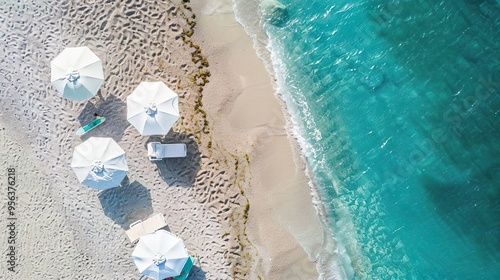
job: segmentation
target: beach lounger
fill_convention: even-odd
[[[187,149],[185,144],[181,143],[175,144],[162,144],[158,142],[151,142],[147,144],[148,153],[148,157],[151,161],[155,161],[160,160],[164,158],[171,158],[186,157],[187,153]]]
[[[132,243],[135,243],[140,237],[154,232],[165,227],[167,227],[167,223],[165,217],[160,212],[144,221],[139,220],[135,222],[130,225],[130,229],[126,231],[126,235]]]

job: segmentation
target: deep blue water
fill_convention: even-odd
[[[304,153],[336,240],[346,251],[339,256],[347,279],[500,279],[500,68],[500,0],[329,0],[280,0],[286,9],[285,13],[260,14],[261,19],[253,23],[262,27],[268,38],[267,45],[272,54],[273,65],[280,88],[279,93],[286,102],[299,135]]]

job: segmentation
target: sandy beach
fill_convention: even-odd
[[[317,279],[317,255],[325,246],[319,218],[312,204],[313,198],[297,146],[287,134],[285,113],[275,96],[270,77],[252,47],[252,41],[234,19],[230,1],[213,2],[179,0],[157,3],[150,1],[35,1],[24,4],[9,0],[0,4],[0,35],[2,39],[0,65],[0,155],[2,196],[0,228],[6,228],[15,217],[15,236],[9,240],[10,231],[0,230],[0,242],[5,260],[1,262],[1,279],[142,279],[131,258],[133,246],[124,233],[134,221],[146,219],[156,213],[163,213],[167,218],[170,230],[183,239],[195,262],[189,279]],[[80,185],[70,167],[74,147],[93,136],[111,137],[125,150],[130,172],[121,186],[100,192]],[[178,93],[181,118],[165,137],[143,137],[126,120],[126,98],[141,81],[162,81]],[[102,59],[106,79],[97,96],[87,101],[77,102],[62,98],[50,83],[50,61],[66,47],[88,46]],[[188,151],[187,157],[151,163],[146,156],[146,142],[186,143]],[[7,168],[15,169],[16,187],[16,209],[7,208]],[[94,118],[94,113],[106,116],[107,122],[82,137],[75,136],[74,131]],[[15,271],[8,271],[7,254],[11,239],[15,239]]]

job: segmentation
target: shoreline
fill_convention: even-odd
[[[14,129],[1,136],[8,138],[3,149],[2,166],[12,164],[19,170],[19,219],[23,229],[18,236],[18,253],[23,256],[16,273],[5,275],[6,279],[28,278],[34,275],[44,278],[132,279],[141,277],[131,258],[134,245],[129,242],[125,233],[131,223],[163,212],[171,231],[182,238],[196,260],[191,279],[319,278],[316,263],[319,251],[303,248],[321,248],[325,238],[313,205],[305,169],[285,129],[286,117],[274,93],[269,75],[255,53],[250,39],[231,13],[232,5],[222,15],[203,15],[201,5],[179,0],[153,6],[146,3],[107,3],[103,6],[85,2],[61,7],[41,0],[37,5],[17,6],[16,1],[10,0],[0,14],[0,23],[10,43],[0,48],[7,54],[1,61],[0,124]],[[113,138],[126,152],[129,172],[121,187],[99,192],[79,184],[70,166],[74,147],[93,136]],[[82,102],[73,102],[59,96],[49,82],[50,62],[64,47],[88,45],[103,62],[105,81],[96,97]],[[163,81],[178,94],[181,118],[165,137],[142,137],[126,120],[126,98],[141,81]],[[188,150],[187,158],[151,163],[146,156],[146,142],[157,141],[186,143]],[[82,137],[77,137],[73,132],[97,113],[107,118],[107,122]],[[225,25],[223,41],[214,38],[210,32]],[[0,233],[1,242],[6,243],[6,231]]]
[[[231,1],[221,2],[213,6],[209,4],[192,5],[197,16],[197,30],[195,34],[211,62],[211,80],[206,89],[207,94],[204,98],[208,113],[214,111],[231,121],[220,118],[215,121],[218,125],[218,131],[214,135],[223,135],[226,145],[244,149],[249,155],[251,182],[247,189],[250,204],[248,234],[251,243],[257,247],[259,255],[252,275],[258,277],[262,275],[276,279],[299,277],[305,279],[318,279],[319,255],[329,238],[321,225],[320,219],[313,203],[317,198],[307,174],[307,169],[297,140],[286,131],[286,127],[290,122],[282,100],[276,95],[269,74],[255,52],[252,40],[236,20]],[[219,97],[207,98],[218,87],[230,88],[231,92],[225,93],[223,98]],[[217,72],[227,79],[221,82]],[[243,138],[236,134],[245,134]]]

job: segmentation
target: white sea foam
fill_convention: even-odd
[[[287,105],[289,135],[297,140],[306,159],[313,189],[321,193],[319,212],[323,211],[324,223],[334,232],[337,243],[337,254],[347,277],[372,278],[420,278],[424,275],[434,278],[457,274],[461,263],[457,256],[446,257],[446,265],[433,264],[434,256],[461,247],[472,250],[468,240],[451,232],[440,220],[445,220],[461,234],[465,231],[474,238],[485,233],[464,226],[458,216],[476,213],[489,220],[491,215],[480,213],[476,204],[470,209],[463,208],[452,218],[446,210],[463,204],[461,194],[449,202],[438,200],[448,188],[461,189],[454,183],[448,185],[446,180],[461,181],[465,187],[471,182],[468,178],[476,176],[467,164],[471,161],[480,162],[477,158],[466,158],[478,151],[467,147],[478,145],[494,154],[498,151],[488,137],[484,138],[475,132],[498,134],[483,124],[493,125],[491,120],[496,114],[491,103],[483,103],[480,109],[478,97],[466,95],[484,89],[476,80],[484,81],[498,72],[492,61],[496,61],[490,50],[498,48],[495,26],[496,11],[483,12],[484,6],[493,3],[487,0],[477,8],[471,0],[465,4],[442,0],[443,7],[428,1],[427,6],[420,5],[421,1],[387,1],[389,6],[377,5],[386,1],[360,1],[353,5],[343,5],[341,0],[335,9],[323,1],[312,1],[310,7],[289,1],[290,22],[282,28],[265,21],[263,29],[270,32],[267,39],[257,19],[247,20],[248,15],[258,18],[247,1],[239,19],[256,42],[258,52],[274,78],[277,96]],[[443,122],[464,127],[450,135],[444,147],[421,148],[428,142],[430,132]],[[491,159],[485,158],[479,174],[490,174]],[[475,178],[486,189],[496,176]],[[462,13],[469,16],[455,20],[450,13]],[[475,227],[493,228],[491,221]],[[474,271],[466,271],[471,276],[479,272],[490,275],[488,271]],[[433,25],[416,24],[422,20],[433,21]],[[490,268],[477,258],[478,266]],[[486,199],[476,193],[471,198]],[[494,248],[484,252],[494,255]],[[461,141],[470,141],[465,147]],[[443,19],[450,24],[441,25]],[[457,174],[460,167],[464,174]],[[468,98],[472,102],[461,102]],[[422,234],[432,233],[424,238]],[[451,108],[442,109],[449,104]]]
[[[246,32],[253,40],[255,49],[259,58],[263,61],[266,68],[272,78],[273,84],[277,98],[281,101],[282,107],[287,118],[287,130],[289,137],[297,142],[301,151],[301,155],[295,160],[300,160],[306,162],[308,176],[310,179],[309,183],[313,196],[313,202],[322,223],[324,232],[324,238],[323,247],[316,256],[309,255],[313,252],[318,252],[317,248],[308,248],[307,237],[298,241],[311,258],[317,260],[317,267],[320,274],[320,279],[348,279],[353,273],[345,270],[340,264],[340,259],[350,258],[345,253],[343,246],[338,246],[336,238],[330,226],[328,226],[327,217],[323,203],[317,192],[312,174],[305,158],[311,155],[316,158],[321,152],[315,150],[313,146],[301,135],[306,132],[297,118],[302,114],[309,115],[307,103],[303,102],[300,108],[301,114],[296,113],[298,106],[290,106],[291,102],[288,92],[289,88],[285,81],[287,74],[287,69],[280,58],[283,54],[285,50],[280,49],[280,45],[270,39],[262,28],[262,24],[257,8],[259,4],[258,0],[243,1],[233,0],[236,19],[242,25]],[[306,126],[310,128],[316,127],[313,118],[306,118]],[[317,138],[321,138],[321,131],[314,129]]]

